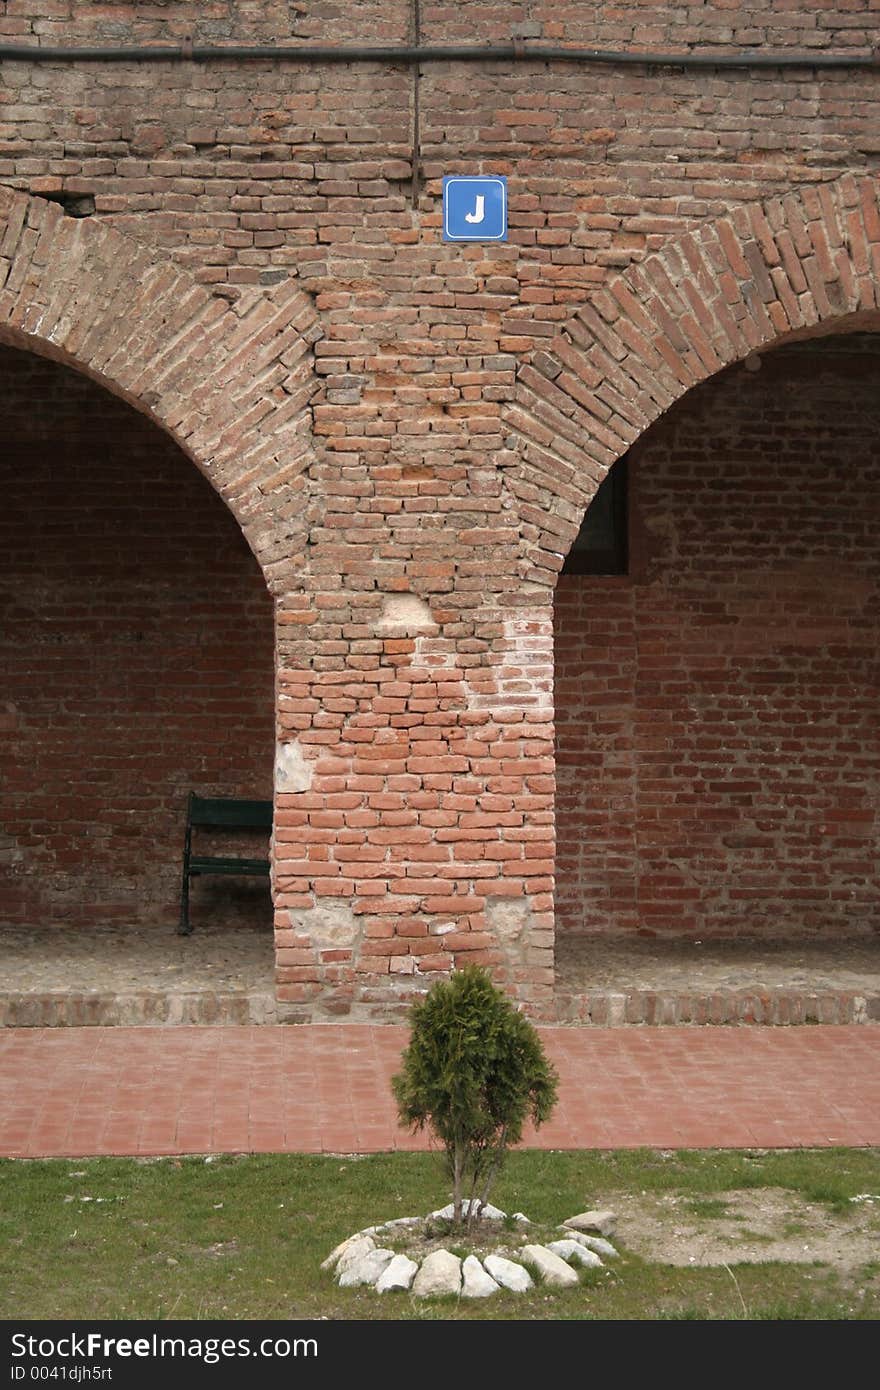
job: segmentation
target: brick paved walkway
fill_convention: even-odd
[[[11,1029],[0,1032],[0,1154],[7,1156],[67,1156],[259,1151],[350,1152],[422,1147],[422,1143],[397,1128],[388,1079],[397,1066],[408,1030],[396,1026],[319,1025],[242,1027]],[[541,1029],[543,1038],[561,1073],[560,1103],[551,1122],[527,1141],[543,1148],[880,1146],[880,1028],[830,1026],[812,1028]]]

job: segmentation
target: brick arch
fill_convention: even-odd
[[[206,291],[194,278],[139,242],[99,222],[69,218],[55,203],[0,187],[0,335],[9,343],[54,358],[85,373],[159,424],[203,472],[234,514],[259,562],[270,589],[281,591],[295,563],[305,508],[301,494],[311,458],[306,408],[313,392],[312,343],[320,335],[313,303],[295,283],[285,283],[242,311]]]
[[[529,578],[552,586],[585,512],[609,466],[687,390],[734,362],[786,340],[851,327],[878,327],[880,320],[880,187],[876,180],[846,175],[836,181],[735,209],[723,218],[682,234],[596,292],[555,337],[518,370],[514,402],[506,414],[521,460],[510,485],[519,496]]]

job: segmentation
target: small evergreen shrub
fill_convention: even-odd
[[[415,1002],[410,1010],[411,1039],[402,1056],[402,1070],[391,1079],[400,1121],[414,1130],[429,1128],[442,1143],[452,1188],[455,1224],[461,1225],[464,1200],[468,1196],[466,1223],[469,1229],[480,1215],[509,1148],[519,1142],[527,1118],[538,1126],[548,1118],[557,1100],[558,1075],[546,1057],[536,1029],[492,983],[487,970],[469,966],[437,981],[423,999]]]

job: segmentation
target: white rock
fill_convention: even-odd
[[[482,1218],[493,1220],[502,1221],[506,1219],[506,1213],[500,1209],[488,1203],[483,1208],[481,1214]]]
[[[337,1262],[336,1269],[337,1277],[367,1254],[376,1248],[376,1243],[371,1237],[357,1235]]]
[[[601,1237],[588,1235],[578,1231],[571,1230],[566,1232],[566,1237],[574,1240],[586,1248],[606,1257],[616,1258],[619,1253],[611,1243]]]
[[[477,1257],[472,1254],[465,1258],[462,1268],[463,1279],[461,1292],[463,1297],[470,1298],[480,1298],[489,1296],[499,1291],[499,1285],[491,1275],[487,1273]]]
[[[358,1232],[339,1244],[323,1262],[319,1268],[326,1271],[339,1263],[350,1255],[355,1259],[375,1248],[375,1242],[369,1237]]]
[[[391,1231],[398,1228],[404,1228],[420,1224],[425,1219],[417,1216],[406,1216],[392,1219],[384,1223],[379,1227],[375,1228],[376,1233]]]
[[[500,1255],[493,1254],[485,1257],[484,1262],[485,1267],[489,1274],[503,1287],[518,1293],[524,1292],[533,1286],[533,1281],[527,1270],[523,1266]]]
[[[546,1248],[568,1261],[574,1260],[587,1267],[598,1268],[604,1267],[598,1254],[582,1245],[573,1239],[563,1239],[550,1242]]]
[[[377,1291],[381,1293],[398,1290],[409,1290],[419,1267],[417,1263],[404,1254],[397,1254],[387,1265],[377,1281],[376,1286]]]
[[[603,1236],[607,1236],[613,1234],[616,1222],[616,1214],[609,1210],[591,1210],[579,1214],[563,1222],[564,1226],[571,1229],[596,1233]]]
[[[531,1224],[530,1219],[521,1212],[517,1212],[513,1214],[512,1219],[520,1223]]]
[[[413,1281],[412,1291],[415,1296],[426,1296],[448,1294],[459,1294],[461,1289],[461,1260],[446,1250],[441,1249],[432,1252],[424,1259]]]
[[[481,1214],[482,1218],[493,1220],[506,1220],[506,1213],[487,1203]],[[452,1202],[448,1205],[431,1213],[431,1218],[451,1220],[454,1218],[454,1206]],[[470,1199],[464,1199],[462,1203],[462,1216],[468,1216],[470,1209]],[[476,1209],[480,1204],[475,1199],[474,1204]]]
[[[382,1274],[394,1258],[394,1252],[387,1249],[377,1248],[366,1253],[353,1263],[349,1263],[338,1277],[339,1287],[353,1287],[361,1285],[375,1285]]]
[[[561,1257],[541,1244],[527,1244],[520,1252],[523,1261],[537,1269],[546,1284],[555,1287],[572,1287],[578,1284],[578,1275]]]

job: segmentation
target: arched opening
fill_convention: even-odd
[[[628,560],[625,573],[562,573],[555,600],[557,784],[557,951],[561,976],[581,937],[615,942],[744,939],[766,947],[781,941],[828,948],[842,960],[848,945],[877,942],[880,908],[880,334],[861,331],[784,344],[729,367],[689,391],[634,444],[627,458]]]
[[[125,942],[150,940],[157,976],[125,985],[159,993],[169,980],[189,981],[182,941],[176,937],[187,794],[272,797],[274,675],[272,603],[260,569],[231,513],[175,442],[147,418],[78,371],[16,347],[0,346],[0,487],[2,494],[0,565],[2,696],[0,703],[0,778],[4,787],[0,835],[0,911],[9,981],[14,982],[18,948],[40,973],[40,951],[53,952],[58,974],[69,951],[76,980],[87,992],[113,992]],[[205,878],[193,889],[194,936],[189,958],[200,961],[211,984],[236,932],[272,987],[272,909],[267,881]],[[96,943],[89,961],[87,938]]]

